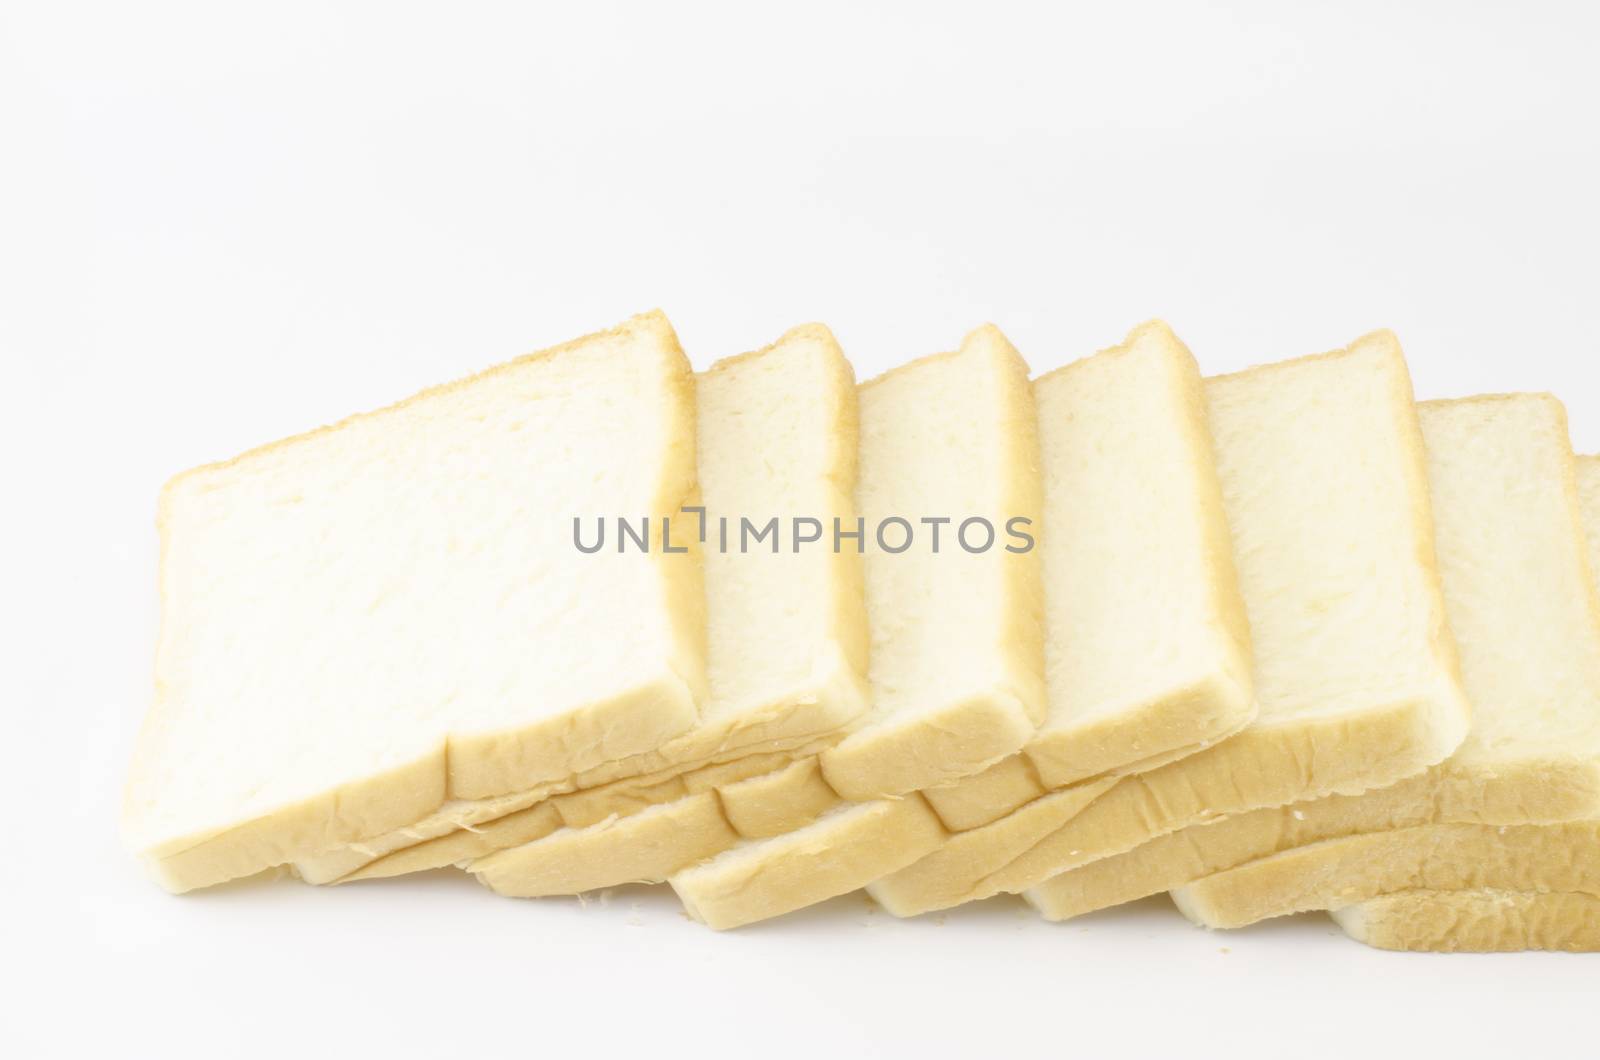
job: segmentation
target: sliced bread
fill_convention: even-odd
[[[1046,791],[1203,746],[1237,730],[1254,716],[1247,628],[1206,420],[1200,376],[1194,358],[1165,324],[1154,320],[1135,329],[1122,344],[1040,377],[1032,385],[1039,418],[1045,525],[1039,544],[1045,589],[1046,719],[1023,752],[964,782],[924,792],[948,828],[963,830],[989,822]]]
[[[839,733],[865,706],[865,624],[858,554],[832,548],[833,522],[854,523],[856,408],[848,364],[827,330],[814,326],[791,331],[770,348],[720,363],[698,379],[701,482],[705,507],[709,698],[702,727],[678,739],[700,756],[730,746],[771,746],[775,718],[786,722],[782,734]],[[504,896],[528,897],[573,893],[631,882],[655,882],[738,841],[715,789],[690,793],[682,776],[645,784],[616,784],[552,798],[568,827],[521,845],[491,853],[465,866],[484,884]],[[749,543],[744,525],[762,526],[776,516],[782,547]],[[815,519],[827,532],[810,544],[791,540],[795,517]]]
[[[1207,423],[1200,375],[1193,357],[1164,324],[1152,321],[1134,330],[1122,344],[1043,376],[1032,383],[1040,424],[1045,510],[1041,549],[1045,587],[1047,712],[1045,722],[1024,751],[963,782],[923,793],[949,830],[962,833],[994,822],[1051,791],[1106,774],[1130,772],[1193,752],[1237,731],[1254,716],[1248,633]],[[1070,807],[1082,808],[1089,801],[1079,789],[969,840],[960,840],[869,888],[871,895],[897,916],[938,909],[964,894],[973,870],[1024,850]]]
[[[862,727],[820,757],[823,780],[839,796],[860,801],[833,809],[802,830],[742,844],[704,865],[670,877],[688,911],[720,928],[778,915],[854,889],[927,853],[946,832],[915,788],[948,783],[1012,755],[1031,737],[1044,706],[1037,551],[1006,532],[1026,533],[1030,542],[1040,530],[1037,437],[1025,363],[996,328],[986,327],[969,334],[958,351],[919,360],[863,385],[860,505],[866,524],[866,585],[872,648],[868,671],[875,704]],[[898,551],[905,533],[881,539],[874,529],[899,518],[917,529],[908,548]],[[963,522],[986,519],[994,536],[963,536]],[[925,520],[946,519],[938,546]],[[822,871],[803,872],[805,861],[815,861]]]
[[[831,531],[834,519],[853,524],[857,421],[853,373],[830,332],[819,324],[793,328],[770,347],[719,362],[696,378],[700,511],[685,517],[688,534],[704,539],[709,695],[697,726],[650,751],[571,779],[576,792],[554,795],[563,819],[580,828],[686,795],[681,774],[690,769],[762,754],[813,753],[832,743],[865,708],[866,635],[859,556],[852,550],[833,550],[830,540],[796,543],[796,520],[812,520]],[[414,849],[402,863],[416,867],[446,866],[461,844],[451,837],[459,828],[474,828],[473,849],[484,855],[496,849],[494,819],[545,798],[549,789],[485,804],[457,803],[394,834],[299,864],[300,874],[315,883],[341,879],[370,861],[408,847],[431,842],[438,856]],[[747,536],[765,528],[774,519],[778,528],[759,542]],[[511,821],[506,838],[522,834]]]
[[[138,741],[125,798],[123,836],[165,886],[178,891],[231,879],[388,832],[435,811],[447,799],[497,797],[651,750],[695,724],[704,685],[699,551],[666,554],[662,523],[691,498],[695,477],[693,382],[689,366],[664,315],[654,313],[367,414],[183,474],[167,485],[160,500],[162,619],[157,649],[155,698]],[[649,517],[649,547],[582,555],[574,546],[575,521],[623,514]]]
[[[988,326],[969,335],[958,352],[925,359],[861,386],[860,478],[854,500],[861,514],[852,520],[848,495],[826,520],[823,546],[843,565],[865,554],[867,604],[872,614],[874,686],[890,689],[845,742],[822,760],[826,779],[812,778],[793,806],[777,798],[727,793],[731,813],[761,835],[771,835],[777,821],[808,820],[830,791],[842,785],[862,798],[946,782],[1005,756],[1032,732],[1042,695],[1037,562],[1032,549],[1015,553],[1004,548],[1038,531],[1037,437],[1024,363],[997,330]],[[415,849],[404,859],[383,858],[392,866],[435,867],[462,848],[450,816],[474,809],[453,806],[434,820],[390,838],[393,850],[413,843],[411,836],[433,832],[437,858]],[[364,854],[342,851],[300,870],[341,879]],[[472,821],[471,849],[485,855],[495,850],[495,823],[485,814]],[[987,520],[995,539],[949,522],[950,512]],[[719,577],[715,547],[707,549],[707,591],[714,594]],[[615,836],[591,832],[598,858],[605,860]],[[960,653],[953,648],[975,636],[987,639],[988,651]],[[557,836],[570,862],[583,845]],[[583,870],[571,879],[594,880],[597,870]],[[597,824],[605,815],[596,813],[574,826]],[[911,547],[900,550],[904,528],[911,531]],[[717,641],[713,635],[711,672],[716,675]],[[657,865],[674,860],[663,845]],[[364,852],[384,852],[380,844],[369,841]],[[988,445],[969,444],[974,437],[987,437]],[[949,408],[941,420],[927,413]],[[671,792],[670,779],[655,792]],[[708,519],[718,515],[708,500]]]
[[[1217,741],[1243,727],[1255,714],[1248,629],[1207,421],[1201,380],[1194,358],[1165,324],[1156,320],[1136,328],[1122,344],[1043,376],[1032,384],[1039,417],[1045,505],[1041,552],[1045,589],[1047,716],[1023,753],[1050,790]]]
[[[1040,490],[1037,424],[1024,361],[997,328],[988,325],[969,334],[957,351],[917,360],[860,387],[860,477],[856,492],[861,537],[844,545],[863,548],[870,647],[868,669],[874,703],[863,724],[821,758],[824,777],[841,797],[859,800],[920,790],[972,775],[1017,750],[1032,736],[1044,713],[1040,575],[1036,541],[1040,528]]]
[[[1517,892],[1485,889],[1457,891],[1411,891],[1385,895],[1332,912],[1333,917],[1347,935],[1373,947],[1392,950],[1447,952],[1502,952],[1526,950],[1600,952],[1600,898],[1591,893]]]
[[[1518,730],[1516,718],[1535,719],[1547,702],[1572,695],[1560,691],[1566,676],[1594,668],[1570,633],[1583,630],[1587,620],[1545,634],[1551,619],[1527,625],[1525,616],[1543,609],[1555,616],[1581,598],[1580,557],[1571,543],[1572,504],[1560,482],[1566,446],[1557,406],[1548,398],[1492,399],[1476,413],[1495,408],[1511,436],[1465,450],[1428,451],[1437,533],[1453,544],[1439,552],[1451,623],[1471,634],[1461,640],[1463,667],[1481,724],[1444,766],[1384,789],[1253,812],[1159,838],[1128,852],[1062,873],[1024,895],[1048,919],[1061,920],[1176,888],[1270,855],[1341,836],[1448,820],[1513,824],[1533,819],[1564,820],[1585,816],[1595,797],[1595,783],[1579,774],[1546,772],[1551,762],[1525,769],[1537,732]],[[1600,459],[1585,456],[1576,461],[1579,509],[1593,575],[1600,579]],[[1473,554],[1486,548],[1491,526],[1525,540],[1482,559]],[[1445,403],[1424,403],[1421,414],[1427,431],[1443,431]],[[1547,467],[1525,477],[1514,458],[1542,450]],[[1492,685],[1473,655],[1484,650],[1502,674]],[[1529,551],[1541,580],[1525,581],[1520,556]],[[1476,481],[1485,489],[1475,500],[1464,487]],[[1516,529],[1511,520],[1534,520],[1534,526]],[[1472,464],[1488,454],[1484,469]]]
[[[1271,916],[1346,905],[1405,884],[1385,886],[1385,860],[1363,852],[1392,849],[1393,837],[1366,835],[1419,819],[1535,825],[1600,815],[1600,590],[1590,566],[1575,467],[1563,406],[1549,395],[1515,395],[1422,404],[1420,413],[1426,444],[1446,602],[1460,648],[1464,680],[1476,708],[1473,731],[1456,754],[1397,798],[1384,792],[1327,807],[1311,804],[1298,811],[1321,826],[1356,825],[1310,846],[1276,851],[1188,883],[1172,893],[1187,915],[1211,927],[1237,927]],[[1407,863],[1402,844],[1387,860],[1403,880]],[[1271,824],[1233,825],[1240,834],[1271,831]],[[1217,842],[1197,833],[1196,843]],[[1600,536],[1599,520],[1587,536]]]
[[[1333,353],[1276,364],[1206,381],[1207,410],[1252,642],[1258,717],[1243,731],[1195,754],[1120,780],[1087,804],[1070,788],[1034,801],[1024,822],[1008,817],[958,835],[941,854],[950,872],[925,884],[946,905],[1032,887],[1062,871],[1125,851],[1158,836],[1230,814],[1336,792],[1356,793],[1395,782],[1445,758],[1465,736],[1469,718],[1438,584],[1421,441],[1404,360],[1394,336],[1381,331]]]

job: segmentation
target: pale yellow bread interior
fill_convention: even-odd
[[[400,404],[186,473],[168,483],[160,502],[162,612],[154,699],[137,745],[126,792],[123,835],[163,884],[176,891],[211,884],[383,834],[427,816],[449,798],[496,798],[650,750],[694,725],[705,688],[701,572],[698,551],[665,556],[659,549],[578,557],[572,539],[573,519],[605,511],[652,517],[652,534],[694,494],[694,382],[666,317],[654,314],[418,395]]]
[[[860,445],[856,511],[862,520],[872,708],[854,732],[822,755],[823,775],[842,798],[862,800],[941,785],[978,772],[1022,747],[1044,715],[1042,605],[1038,550],[1007,534],[1008,527],[1030,533],[1040,528],[1039,441],[1027,365],[998,329],[987,325],[968,334],[957,351],[916,360],[860,386]],[[973,522],[962,547],[962,523],[986,519],[993,536]],[[909,524],[912,542],[900,552],[906,530],[891,519]],[[922,523],[927,518],[951,520],[938,529]]]

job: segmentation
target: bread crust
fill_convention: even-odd
[[[1404,702],[1342,718],[1320,718],[1312,724],[1249,728],[1211,748],[1143,774],[1101,780],[1055,792],[991,824],[958,835],[950,843],[959,850],[982,852],[923,867],[914,866],[879,887],[884,894],[895,893],[891,908],[912,916],[1006,893],[1021,893],[1064,871],[1131,849],[1151,839],[1243,809],[1283,800],[1285,790],[1333,790],[1342,785],[1364,790],[1365,778],[1400,770],[1419,771],[1418,760],[1439,753],[1437,729],[1415,703]]]
[[[1291,850],[1206,877],[1173,892],[1173,900],[1188,919],[1207,928],[1237,928],[1271,917],[1308,911],[1337,909],[1390,893],[1414,890],[1447,891],[1479,889],[1579,892],[1600,896],[1600,822],[1589,821],[1556,825],[1491,826],[1471,824],[1434,824],[1337,838]]]
[[[823,778],[817,757],[799,760],[780,770],[719,787],[718,791],[724,812],[732,826],[744,839],[759,839],[786,834],[808,824],[841,802],[839,797]]]
[[[1600,898],[1584,893],[1537,893],[1477,890],[1473,891],[1412,891],[1385,896],[1337,911],[1332,915],[1347,935],[1375,948],[1425,952],[1507,952],[1525,950],[1600,952]]]
[[[715,793],[705,792],[653,807],[625,818],[609,817],[588,827],[563,829],[534,842],[496,852],[471,862],[468,868],[480,882],[499,894],[511,897],[535,897],[578,893],[632,882],[659,883],[674,871],[728,848],[739,838],[726,820]]]
[[[1493,776],[1471,775],[1441,767],[1384,788],[1357,795],[1336,796],[1250,812],[1154,839],[1122,854],[1102,859],[1054,876],[1026,891],[1024,896],[1045,918],[1058,921],[1168,891],[1293,848],[1346,836],[1446,821],[1496,826],[1522,824],[1531,821],[1560,822],[1582,817],[1596,806],[1600,791],[1600,774],[1582,763],[1538,763],[1498,769]]]
[[[691,918],[723,931],[776,917],[859,888],[933,850],[946,834],[922,797],[913,794],[903,798],[882,799],[841,808],[807,828],[766,844],[759,858],[736,857],[744,852],[736,849],[695,868],[674,875],[670,881]]]
[[[586,802],[582,816],[562,812],[568,826],[536,836],[523,845],[508,846],[461,865],[498,893],[519,898],[572,894],[634,882],[657,882],[725,850],[740,840],[780,835],[802,828],[841,802],[822,780],[815,756],[808,756],[758,775],[745,776],[720,766],[699,773],[692,794],[683,778],[676,778],[676,789],[686,791],[679,798],[652,803],[615,803],[617,812],[596,818],[592,815],[605,806]],[[657,788],[674,790],[671,783]]]

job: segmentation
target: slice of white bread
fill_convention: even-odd
[[[1387,895],[1334,911],[1332,916],[1348,936],[1373,947],[1391,950],[1442,952],[1505,952],[1525,950],[1600,952],[1600,897],[1586,893],[1538,893],[1491,890],[1460,891],[1411,891]]]
[[[650,750],[694,724],[704,683],[700,557],[662,551],[662,522],[691,497],[695,479],[693,382],[689,366],[665,317],[652,312],[611,330],[519,359],[384,409],[182,474],[167,485],[160,500],[162,618],[156,656],[156,693],[135,751],[124,804],[124,838],[172,891],[217,883],[387,832],[429,814],[447,798],[500,796]],[[574,544],[575,519],[650,518],[650,548],[582,555]]]
[[[1570,820],[1600,812],[1599,745],[1593,735],[1562,748],[1541,733],[1542,715],[1551,705],[1580,724],[1586,710],[1600,723],[1600,686],[1586,685],[1596,673],[1593,619],[1588,618],[1583,586],[1600,580],[1600,458],[1578,458],[1575,467],[1579,505],[1574,505],[1570,480],[1573,473],[1562,408],[1550,397],[1524,396],[1432,403],[1421,406],[1447,610],[1459,642],[1466,688],[1475,706],[1475,728],[1452,759],[1425,774],[1357,797],[1340,796],[1246,814],[1171,835],[1047,880],[1025,896],[1048,918],[1060,920],[1183,886],[1276,853],[1338,837],[1445,820],[1497,824]],[[1585,570],[1580,540],[1588,545],[1588,574]]]
[[[1026,365],[998,330],[989,325],[969,334],[958,351],[918,360],[862,386],[862,442],[858,502],[867,527],[866,584],[872,647],[868,671],[875,703],[864,726],[820,757],[823,779],[841,797],[890,796],[836,808],[805,829],[738,846],[707,864],[670,878],[691,914],[721,928],[775,916],[852,890],[927,853],[945,832],[922,797],[895,793],[953,781],[1015,753],[1032,734],[1043,705],[1041,605],[1035,549],[1005,538],[1008,529],[1039,533],[1040,496],[1037,436]],[[956,536],[964,519],[986,518],[996,530],[992,548],[970,552]],[[904,534],[879,541],[874,528],[896,518],[918,529],[909,549],[896,553]],[[939,552],[922,519],[947,518]],[[816,860],[819,872],[802,871],[806,860]]]
[[[793,520],[806,517],[827,526],[855,515],[858,423],[856,387],[852,369],[830,331],[819,324],[792,328],[770,347],[722,361],[696,377],[700,482],[707,524],[705,548],[709,694],[701,725],[659,754],[662,766],[723,760],[754,751],[789,750],[853,722],[867,708],[866,669],[867,635],[860,555],[821,542],[798,544]],[[722,517],[738,530],[746,519],[759,526],[775,519],[781,526],[771,546],[722,538],[718,530]]]
[[[701,864],[671,876],[670,881],[690,917],[718,930],[730,929],[779,916],[859,888],[864,882],[887,874],[933,850],[947,834],[926,802],[916,793],[900,798],[888,798],[838,806],[804,828],[771,839],[740,844]]]
[[[1025,751],[968,780],[923,793],[949,830],[959,832],[987,826],[1048,792],[1100,775],[1131,772],[1193,752],[1237,731],[1254,717],[1249,639],[1205,412],[1201,379],[1194,358],[1163,323],[1151,322],[1136,328],[1123,343],[1043,376],[1032,383],[1040,424],[1045,519],[1041,547],[1045,588],[1047,716]],[[999,863],[1035,840],[1069,807],[1081,808],[1089,802],[1083,789],[927,858],[868,888],[888,911],[904,916],[937,909],[963,894],[974,866]]]
[[[1600,816],[1600,592],[1589,564],[1564,408],[1549,395],[1511,395],[1421,405],[1446,602],[1460,648],[1463,676],[1476,709],[1473,730],[1458,752],[1431,773],[1419,796],[1399,813],[1408,820],[1431,812],[1433,820],[1533,824]],[[1217,927],[1234,927],[1301,910],[1334,908],[1373,894],[1381,875],[1358,853],[1381,841],[1359,833],[1269,855],[1190,882],[1172,893],[1179,906],[1200,922]],[[1386,829],[1395,814],[1392,797],[1381,793],[1357,833]],[[1321,820],[1362,815],[1359,801],[1327,811],[1314,806],[1300,810]]]
[[[986,326],[969,333],[956,352],[926,357],[879,376],[859,388],[861,426],[857,509],[863,524],[872,708],[861,727],[821,756],[824,777],[841,797],[860,800],[924,789],[972,775],[1017,750],[1032,736],[1044,713],[1041,593],[1037,540],[1041,506],[1037,423],[1024,361],[996,327]]]
[[[1320,909],[1337,909],[1385,894],[1416,890],[1473,890],[1581,892],[1600,895],[1600,822],[1584,821],[1554,825],[1493,826],[1477,824],[1436,824],[1348,836],[1298,848],[1250,864],[1248,878],[1237,881],[1251,889],[1241,895],[1230,883],[1215,890],[1199,887],[1175,890],[1172,895],[1181,912],[1197,923],[1209,927],[1237,927],[1270,916]]]
[[[688,794],[679,774],[702,765],[785,751],[813,753],[838,740],[843,726],[865,710],[866,633],[860,556],[850,549],[833,550],[830,540],[795,546],[792,521],[812,518],[831,532],[833,519],[853,524],[858,404],[852,371],[829,330],[817,324],[793,328],[769,347],[721,361],[696,377],[700,514],[685,517],[688,534],[705,531],[706,628],[710,693],[697,726],[651,751],[573,779],[578,793],[556,796],[564,820],[579,827]],[[534,791],[512,801],[455,804],[386,837],[300,863],[296,869],[311,882],[336,882],[388,853],[428,843],[437,853],[415,850],[388,866],[441,867],[462,845],[453,835],[459,828],[476,828],[470,847],[481,855],[496,849],[494,819],[538,801],[548,792]],[[741,538],[743,519],[759,530],[775,517],[779,534],[759,543]],[[523,834],[515,821],[507,823],[507,839]]]
[[[1237,731],[1254,716],[1248,632],[1206,419],[1201,379],[1194,358],[1165,324],[1154,320],[1135,328],[1123,343],[1043,376],[1031,384],[1039,419],[1044,510],[1040,549],[1045,591],[1046,719],[1022,753],[951,787],[930,789],[924,794],[949,829],[964,830],[990,822],[1049,790],[1193,750]]]
[[[1032,887],[1062,871],[1128,850],[1157,836],[1222,816],[1337,792],[1358,793],[1414,774],[1446,757],[1464,737],[1469,719],[1437,580],[1421,441],[1404,360],[1394,336],[1380,331],[1334,353],[1280,363],[1206,381],[1207,410],[1253,645],[1258,718],[1243,731],[1203,751],[1117,782],[1085,807],[1071,788],[1029,803],[1025,821],[1013,815],[956,836],[940,854],[942,866],[919,885],[944,906]]]
[[[1038,413],[1045,502],[1041,552],[1045,590],[1047,716],[1023,754],[1050,790],[1211,743],[1242,728],[1255,714],[1248,630],[1206,417],[1201,379],[1194,358],[1165,324],[1157,321],[1136,328],[1122,344],[1043,376],[1032,384]]]

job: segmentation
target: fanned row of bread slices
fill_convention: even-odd
[[[167,888],[182,892],[286,866],[310,884],[344,883],[456,865],[508,897],[567,895],[638,881],[670,883],[691,916],[719,930],[759,922],[860,888],[905,918],[1011,892],[1058,921],[1167,890],[1190,919],[1217,928],[1324,909],[1352,936],[1377,947],[1450,950],[1600,948],[1600,458],[1574,457],[1561,404],[1545,394],[1417,402],[1395,336],[1378,331],[1341,350],[1209,378],[1165,324],[1142,324],[1120,345],[1037,376],[996,327],[860,385],[830,332],[813,324],[695,375],[664,315],[653,313],[365,415],[178,476],[163,492],[156,693],[136,750],[125,802],[125,839]]]

